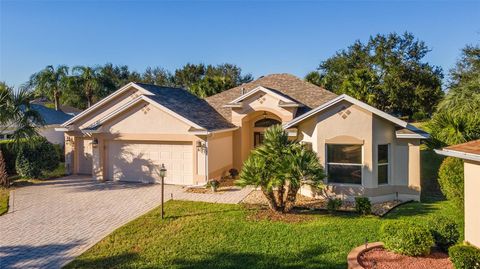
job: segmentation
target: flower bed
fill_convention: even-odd
[[[361,253],[358,257],[358,262],[361,267],[359,268],[374,269],[416,269],[454,269],[453,265],[449,258],[448,254],[436,250],[432,251],[429,255],[425,256],[414,257],[403,255],[393,253],[382,248],[375,248]]]

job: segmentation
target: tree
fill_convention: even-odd
[[[21,140],[24,139],[34,137],[38,135],[36,127],[43,125],[43,120],[38,112],[38,111],[31,109],[30,102],[35,95],[26,88],[22,88],[17,91],[0,81],[0,133],[2,133],[6,130],[12,130],[12,138],[14,141],[13,146],[18,146]],[[7,179],[6,181],[2,181],[3,187],[9,187],[10,184]],[[0,166],[5,166],[4,161]]]
[[[411,32],[400,35],[395,33],[372,36],[366,44],[357,41],[346,49],[338,52],[330,58],[322,62],[319,66],[317,72],[310,72],[305,79],[312,83],[323,87],[338,94],[345,93],[387,112],[411,117],[415,112],[421,112],[431,115],[443,95],[441,88],[442,70],[438,67],[429,64],[422,61],[430,50],[423,41],[416,40]]]
[[[76,80],[80,86],[86,98],[87,102],[87,107],[89,107],[95,102],[95,98],[98,94],[100,86],[99,83],[99,77],[98,73],[99,69],[98,67],[78,66],[75,66],[72,70]]]
[[[450,81],[448,93],[438,106],[437,110],[428,124],[427,127],[431,134],[430,147],[438,147],[466,142],[471,140],[480,139],[480,45],[475,46],[467,46],[462,50],[462,54],[455,67],[450,72]]]
[[[247,159],[244,164],[237,184],[241,186],[252,185],[259,187],[267,199],[270,209],[279,212],[289,212],[293,207],[295,203],[297,193],[302,184],[310,184],[320,188],[323,186],[324,173],[317,156],[313,151],[307,149],[299,142],[293,142],[288,140],[288,135],[280,125],[275,125],[266,130],[264,140],[264,144],[256,148]]]
[[[162,86],[172,86],[173,84],[173,78],[170,72],[162,68],[156,67],[154,68],[148,67],[142,75],[142,77],[141,82]]]
[[[29,86],[33,86],[37,95],[43,96],[47,97],[54,102],[55,109],[59,111],[60,99],[63,91],[65,90],[67,81],[68,73],[68,67],[64,65],[60,65],[55,69],[51,64],[44,69],[39,72],[32,75],[29,82]]]
[[[6,165],[5,160],[3,156],[2,150],[0,148],[0,186],[7,187],[10,185],[6,169]]]

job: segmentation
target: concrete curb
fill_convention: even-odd
[[[371,243],[366,246],[365,245],[359,246],[355,248],[349,253],[347,257],[348,265],[348,269],[364,269],[364,267],[360,265],[358,261],[358,257],[365,252],[375,248],[383,248],[384,244],[381,242],[373,242],[375,243]]]

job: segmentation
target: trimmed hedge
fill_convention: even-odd
[[[434,239],[429,229],[428,228],[417,223],[402,221],[393,221],[384,223],[381,227],[380,234],[386,249],[393,252],[410,256],[420,256],[429,254],[434,243]]]
[[[357,212],[361,214],[366,215],[371,213],[371,203],[368,197],[355,197],[355,208]]]
[[[16,160],[16,167],[18,174],[24,177],[33,178],[37,178],[41,175],[43,171],[51,171],[55,169],[59,164],[59,160],[57,152],[55,148],[52,143],[48,142],[45,138],[35,138],[30,141],[31,143],[22,145],[22,146],[18,152]]]
[[[442,163],[440,167],[438,175],[439,175],[438,181],[442,192],[448,200],[451,200],[456,206],[459,210],[463,210],[464,204],[464,168],[462,159],[451,157],[447,157]]]
[[[342,200],[338,198],[329,198],[327,204],[327,209],[329,212],[333,212],[338,210],[342,205]]]
[[[433,217],[430,222],[429,227],[433,237],[434,237],[435,243],[440,250],[447,252],[449,248],[457,243],[460,236],[457,223],[451,219],[444,216]]]
[[[450,259],[454,265],[455,269],[480,269],[480,249],[473,246],[467,245],[456,245],[449,248],[449,253]]]
[[[12,175],[16,174],[15,166],[16,156],[17,156],[16,152],[13,147],[13,141],[9,140],[2,140],[4,141],[0,141],[0,150],[2,151],[3,155],[6,165],[7,175]]]

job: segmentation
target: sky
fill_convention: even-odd
[[[100,0],[96,1],[0,0],[0,80],[16,87],[27,81],[31,74],[49,65],[101,65],[108,63],[127,65],[133,70],[141,72],[148,66],[159,66],[173,71],[187,63],[200,63],[211,64],[232,63],[240,66],[245,73],[251,73],[254,77],[274,73],[289,73],[302,77],[336,52],[349,46],[356,40],[367,41],[370,35],[409,31],[432,48],[425,60],[448,71],[459,57],[461,48],[468,44],[480,44],[480,1],[321,1],[112,1]]]

